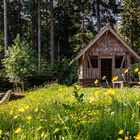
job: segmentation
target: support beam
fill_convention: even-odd
[[[98,63],[99,75],[99,79],[101,82],[101,60],[100,51],[98,54]]]
[[[121,69],[122,70],[124,63],[126,56],[123,56],[122,62],[120,67]]]

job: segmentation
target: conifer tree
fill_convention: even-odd
[[[136,0],[124,0],[123,7],[122,6],[123,10],[121,16],[122,24],[121,28],[121,32],[125,37],[127,41],[128,41],[130,45],[133,49],[138,50],[140,47],[140,42],[139,44],[140,38],[139,40],[140,34],[140,1]]]

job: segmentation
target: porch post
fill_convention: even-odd
[[[130,68],[130,73],[131,71],[131,57],[130,53],[128,54],[127,55],[127,68]],[[131,80],[131,77],[129,73],[127,73],[127,78],[126,76],[128,82],[129,81]]]
[[[112,56],[112,77],[116,76],[115,75],[115,56],[116,54]]]
[[[101,59],[100,52],[99,50],[98,57],[98,65],[99,75],[98,79],[99,77],[99,81],[101,81]]]

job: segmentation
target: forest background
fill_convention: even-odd
[[[13,82],[16,86],[19,84],[25,85],[26,89],[27,88],[40,85],[45,84],[52,81],[58,81],[58,83],[63,84],[69,85],[77,81],[77,68],[76,64],[68,66],[73,57],[92,40],[105,24],[109,23],[113,26],[129,45],[140,55],[140,1],[136,0],[4,0],[0,2],[0,71],[0,90],[6,90],[13,86]]]

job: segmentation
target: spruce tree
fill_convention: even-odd
[[[140,1],[136,0],[124,0],[124,2],[122,8],[123,10],[121,16],[121,32],[125,37],[128,42],[133,49],[138,50],[139,50],[140,46],[140,42],[139,44],[140,38],[139,40],[140,34]]]

